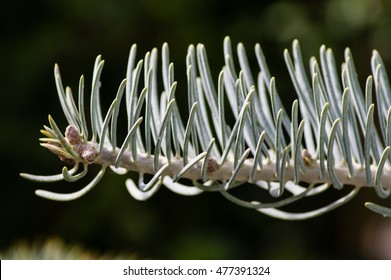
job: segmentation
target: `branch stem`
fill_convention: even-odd
[[[335,166],[335,174],[343,185],[350,185],[358,187],[373,187],[373,181],[372,185],[368,185],[366,173],[365,169],[359,164],[353,163],[354,175],[350,176],[348,164]],[[155,174],[154,167],[154,155],[138,154],[136,162],[132,160],[131,151],[125,151],[119,166],[130,171],[146,174]],[[234,161],[227,159],[223,165],[216,167],[217,159],[211,157],[208,163],[212,167],[207,169],[207,176],[209,180],[224,181],[229,180],[234,169]],[[318,160],[312,160],[306,167],[306,172],[300,174],[300,181],[311,184],[318,183],[327,183],[332,184],[331,180],[327,175],[323,178],[320,177],[320,166]],[[279,181],[276,172],[276,162],[270,159],[263,161],[261,170],[257,170],[254,177],[254,181]],[[184,167],[182,158],[173,158],[169,162],[165,156],[159,155],[157,171],[168,162],[170,164],[161,175],[173,177],[178,174]],[[118,148],[113,151],[110,147],[105,146],[93,163],[104,165],[114,165],[119,150]],[[242,166],[236,176],[236,181],[249,181],[251,177],[251,173],[253,169],[254,161],[253,157],[245,160]],[[201,172],[202,162],[197,162],[181,177],[190,180],[202,180]],[[385,166],[381,179],[382,186],[387,189],[391,189],[391,168]],[[284,179],[286,181],[293,181],[295,172],[293,159],[286,164]],[[377,167],[372,165],[370,171],[374,179]],[[89,144],[94,145],[91,141]]]

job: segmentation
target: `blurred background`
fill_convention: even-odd
[[[0,22],[0,72],[0,130],[0,177],[0,257],[5,258],[52,258],[53,254],[35,255],[28,251],[46,248],[67,252],[76,245],[95,254],[83,254],[77,249],[72,256],[64,254],[63,258],[105,257],[110,258],[118,254],[124,258],[181,259],[366,259],[391,258],[391,222],[365,209],[364,201],[378,201],[373,190],[363,190],[353,201],[330,213],[308,221],[290,222],[278,220],[232,204],[216,193],[207,193],[194,197],[182,197],[163,188],[147,202],[137,202],[128,194],[124,184],[126,177],[108,173],[93,191],[75,201],[64,203],[45,200],[33,195],[37,188],[73,191],[87,183],[92,177],[75,184],[62,183],[43,185],[19,178],[19,172],[38,174],[58,174],[63,164],[51,153],[39,146],[40,130],[51,114],[64,131],[66,124],[57,96],[53,75],[53,63],[59,63],[64,84],[76,91],[80,75],[85,74],[87,93],[90,88],[91,75],[95,58],[100,53],[106,61],[102,76],[102,90],[103,106],[107,108],[125,74],[129,50],[133,42],[138,44],[138,60],[154,47],[160,48],[164,42],[169,42],[171,59],[175,64],[175,77],[178,82],[177,96],[186,91],[185,58],[188,44],[203,43],[206,47],[213,77],[217,82],[217,76],[223,64],[222,42],[225,36],[230,35],[235,51],[237,42],[243,42],[254,71],[258,71],[253,50],[255,44],[260,43],[266,56],[272,75],[276,76],[277,86],[288,109],[295,96],[282,56],[283,50],[290,47],[295,38],[299,38],[305,62],[319,53],[319,47],[323,44],[333,49],[338,64],[342,63],[344,47],[351,48],[362,85],[370,72],[371,49],[378,49],[391,73],[391,2],[384,0],[274,1],[191,0],[187,1],[142,0],[94,1],[90,0],[30,1],[3,1]],[[297,203],[292,210],[300,212],[331,203],[340,193],[332,191],[327,195]],[[384,205],[391,205],[389,200],[380,202]]]

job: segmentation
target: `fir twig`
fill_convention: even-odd
[[[58,65],[55,65],[54,73],[58,96],[68,124],[64,135],[49,115],[50,127],[44,126],[42,145],[59,156],[63,162],[75,164],[71,171],[64,167],[61,174],[49,176],[21,174],[24,178],[39,182],[52,182],[62,180],[74,182],[85,176],[91,163],[101,165],[101,170],[88,185],[75,193],[63,194],[37,190],[36,195],[55,200],[71,200],[82,196],[94,187],[103,176],[108,165],[119,174],[131,171],[140,174],[138,187],[130,178],[126,182],[127,190],[135,199],[145,200],[155,194],[162,184],[171,190],[182,195],[196,195],[205,191],[217,191],[232,202],[278,218],[295,220],[315,217],[346,203],[356,195],[362,187],[372,187],[381,199],[390,196],[391,180],[390,163],[391,127],[391,91],[384,64],[378,52],[374,50],[371,62],[372,74],[367,78],[364,91],[361,89],[350,50],[346,49],[341,75],[337,70],[333,53],[323,45],[320,49],[320,61],[313,57],[310,61],[310,76],[307,76],[298,41],[293,41],[292,56],[288,50],[284,50],[284,57],[297,97],[292,106],[291,119],[284,107],[277,89],[276,80],[269,72],[264,54],[259,43],[254,47],[259,67],[256,80],[253,76],[244,46],[240,42],[236,50],[240,69],[236,72],[230,38],[224,40],[224,66],[218,77],[217,89],[210,72],[206,50],[203,45],[189,46],[187,58],[187,86],[189,117],[181,118],[181,109],[175,98],[177,83],[174,79],[174,65],[170,62],[168,44],[164,44],[162,50],[162,71],[163,89],[159,96],[157,80],[158,70],[158,59],[157,48],[149,52],[137,63],[136,44],[131,47],[126,75],[109,109],[103,119],[99,88],[104,61],[98,56],[94,65],[90,103],[90,129],[86,121],[84,99],[84,76],[80,77],[77,107],[69,87],[64,90]],[[328,205],[302,213],[290,213],[279,209],[303,198],[321,194],[333,186],[339,190],[348,185],[353,187],[352,191]],[[266,190],[275,198],[275,202],[245,201],[234,196],[229,190],[245,183],[251,183]],[[124,98],[126,103],[127,135],[121,145],[117,146],[118,120],[120,105]],[[391,210],[372,203],[366,203],[368,208],[385,216],[390,216]],[[230,113],[236,120],[231,127],[225,120]],[[194,184],[187,186],[181,183],[181,179],[190,179]],[[140,91],[141,72],[144,66],[144,85]],[[153,175],[150,182],[144,182],[144,174]],[[76,175],[80,163],[85,169]],[[281,197],[285,189],[291,196]],[[379,128],[375,124],[375,115],[379,122]],[[88,128],[93,132],[90,139]]]

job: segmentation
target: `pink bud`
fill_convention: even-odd
[[[78,144],[82,142],[82,140],[80,136],[79,132],[74,126],[70,125],[66,128],[65,136],[68,141],[71,145]]]

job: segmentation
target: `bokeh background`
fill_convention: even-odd
[[[90,0],[28,1],[2,1],[0,21],[0,107],[0,211],[0,251],[3,257],[12,257],[12,249],[21,251],[18,257],[34,258],[34,254],[28,254],[29,247],[47,246],[46,240],[56,240],[53,250],[64,250],[70,243],[95,252],[95,257],[110,253],[141,258],[166,259],[356,259],[391,258],[391,222],[371,212],[363,207],[364,201],[379,201],[371,190],[364,190],[350,203],[328,214],[308,221],[290,222],[277,220],[232,204],[218,194],[208,193],[195,197],[182,197],[163,188],[147,202],[138,202],[129,196],[124,185],[125,177],[108,173],[95,189],[80,199],[66,203],[49,201],[34,196],[36,188],[74,190],[87,182],[91,177],[80,183],[44,185],[24,180],[17,174],[24,172],[39,174],[57,174],[63,165],[55,156],[39,146],[40,128],[47,123],[47,114],[51,114],[64,130],[66,125],[57,96],[53,76],[53,63],[59,63],[64,83],[76,91],[80,75],[85,74],[87,92],[96,55],[101,54],[106,61],[102,77],[102,96],[105,109],[116,93],[119,84],[125,75],[128,52],[133,42],[138,44],[138,59],[143,58],[145,52],[168,42],[178,84],[177,96],[186,91],[185,60],[188,45],[202,42],[206,47],[214,79],[223,65],[222,41],[229,34],[235,47],[238,42],[244,42],[251,63],[257,70],[253,50],[255,43],[259,42],[264,50],[271,71],[277,78],[277,86],[288,109],[295,96],[282,56],[283,50],[290,47],[293,39],[299,38],[305,60],[317,55],[322,44],[333,48],[338,65],[342,62],[344,47],[351,47],[362,84],[370,73],[371,49],[378,49],[391,73],[391,2],[384,0],[273,1],[162,0],[94,1]],[[301,211],[329,203],[342,193],[332,192],[322,198],[300,204],[292,210]],[[75,253],[74,258],[83,258],[81,254]],[[382,201],[383,205],[391,205],[389,201]]]

